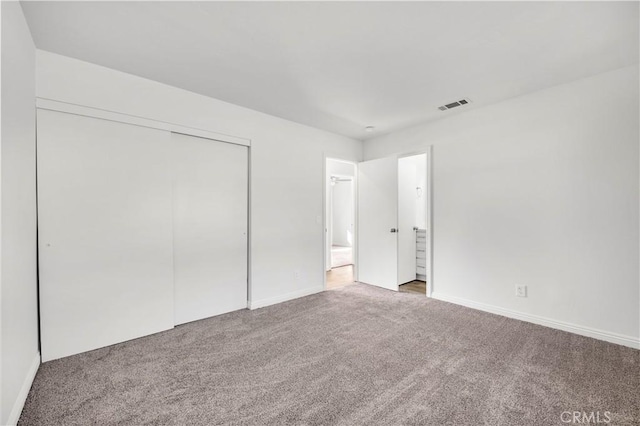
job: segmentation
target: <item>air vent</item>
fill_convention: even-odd
[[[468,104],[469,102],[470,104],[470,100],[465,98],[461,100],[443,105],[443,106],[438,107],[439,110],[444,111],[451,109]]]

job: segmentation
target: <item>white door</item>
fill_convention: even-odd
[[[175,323],[180,324],[248,307],[247,305],[248,151],[247,147],[196,137],[173,133],[172,137],[174,170],[174,235]]]
[[[169,132],[59,112],[37,110],[37,143],[40,309],[42,360],[46,361],[98,348],[173,328],[173,269],[171,166],[171,141]]]
[[[416,233],[414,229],[417,224],[417,188],[418,182],[416,162],[416,157],[403,157],[398,160],[398,177],[399,181],[398,192],[398,283],[402,284],[416,280]]]
[[[359,163],[358,170],[358,261],[359,281],[392,290],[398,291],[397,258],[397,234],[396,230],[398,225],[398,160],[395,156]]]

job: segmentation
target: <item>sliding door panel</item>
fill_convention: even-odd
[[[38,148],[37,152],[41,335],[43,361],[54,359],[98,348],[172,328],[173,324],[173,274],[171,141],[169,132],[76,115],[38,109]]]
[[[180,324],[248,307],[247,305],[248,148],[243,146],[174,133],[172,134],[174,173],[174,233],[175,323]]]

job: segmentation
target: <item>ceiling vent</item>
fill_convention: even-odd
[[[470,103],[469,99],[466,98],[461,100],[446,104],[442,106],[438,107],[439,110],[444,111],[448,110],[465,105]]]

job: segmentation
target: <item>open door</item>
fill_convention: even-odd
[[[398,290],[398,264],[397,260],[398,246],[397,236],[398,210],[398,157],[388,157],[359,163],[358,170],[358,237],[359,243],[358,266],[358,281],[396,291]]]

